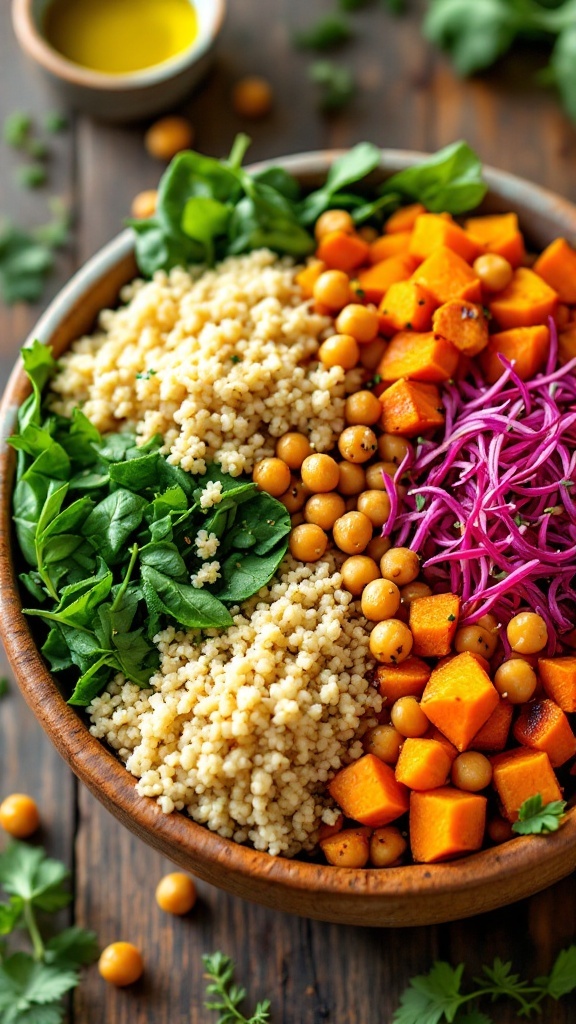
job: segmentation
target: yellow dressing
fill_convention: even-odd
[[[86,68],[105,73],[122,74],[139,71],[170,59],[188,48],[198,33],[197,12],[190,0],[53,0],[46,12],[44,20],[44,34],[48,42],[67,59]]]

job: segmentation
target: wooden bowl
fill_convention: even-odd
[[[12,18],[15,35],[23,51],[32,63],[42,74],[47,84],[66,104],[107,121],[124,122],[145,118],[173,108],[200,83],[211,65],[216,41],[221,30],[226,8],[226,0],[194,0],[197,12],[199,29],[198,35],[183,52],[164,62],[136,72],[121,74],[108,74],[95,71],[68,60],[48,43],[43,34],[42,23],[45,10],[50,0],[12,0]]]
[[[90,735],[83,717],[67,705],[42,659],[24,616],[12,552],[11,497],[16,454],[4,444],[0,457],[0,633],[23,694],[56,748],[87,787],[121,822],[157,850],[197,876],[236,895],[285,911],[334,922],[374,926],[410,926],[446,921],[487,911],[537,892],[572,872],[576,866],[576,809],[570,811],[562,828],[552,836],[520,838],[448,864],[407,866],[384,870],[339,868],[270,856],[224,839],[180,813],[165,816],[153,800],[137,796],[134,779],[109,749]],[[116,303],[120,287],[136,275],[131,233],[123,232],[84,266],[51,304],[31,336],[53,346],[57,356],[80,334],[90,329],[100,308]],[[483,208],[487,211],[517,210],[522,226],[532,244],[540,248],[559,235],[576,236],[576,206],[508,174],[486,170],[490,191]],[[18,407],[30,391],[19,361],[12,374],[0,407],[0,428],[3,440],[15,430]],[[278,161],[298,176],[306,187],[320,183],[336,153],[312,153]],[[384,150],[380,177],[415,163],[422,155]]]

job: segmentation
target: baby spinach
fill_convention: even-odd
[[[71,704],[88,705],[117,672],[140,686],[146,686],[160,659],[152,639],[170,622],[187,629],[227,628],[234,622],[227,605],[243,600],[268,583],[286,553],[291,520],[282,503],[259,491],[251,479],[231,477],[212,464],[204,476],[193,476],[168,462],[161,452],[162,440],[158,435],[139,447],[131,433],[102,436],[78,409],[69,418],[53,415],[42,408],[42,391],[57,368],[50,351],[37,342],[22,354],[33,392],[21,407],[18,433],[9,440],[18,453],[17,479],[13,497],[14,519],[21,555],[29,568],[19,576],[34,603],[24,613],[43,622],[47,630],[41,650],[53,671],[62,674],[72,688]],[[221,539],[215,557],[222,565],[217,583],[199,588],[190,583],[205,561],[194,542],[200,529]],[[206,510],[201,498],[208,482],[220,484],[219,502]]]

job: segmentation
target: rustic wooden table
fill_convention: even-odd
[[[74,920],[97,931],[102,944],[124,937],[142,948],[147,966],[144,981],[125,992],[106,987],[93,968],[77,993],[70,1018],[78,1024],[198,1024],[215,1018],[203,1008],[202,953],[220,949],[233,956],[253,999],[270,996],[277,1024],[387,1024],[410,976],[429,969],[434,958],[465,959],[472,970],[498,953],[529,973],[547,970],[555,953],[576,937],[576,886],[573,879],[514,907],[453,925],[396,931],[343,928],[278,914],[232,898],[201,884],[199,906],[188,920],[171,919],[159,911],[152,896],[156,882],[170,865],[122,829],[75,780],[43,735],[13,686],[0,705],[0,797],[16,790],[32,793],[42,809],[44,839],[51,853],[70,863],[74,878]],[[410,14],[395,21],[377,4],[357,14],[358,39],[342,58],[354,64],[361,90],[348,111],[329,121],[318,114],[307,74],[307,58],[290,47],[291,32],[331,5],[295,0],[236,0],[231,6],[216,66],[202,91],[185,107],[197,129],[197,147],[209,153],[223,156],[237,130],[248,130],[255,140],[251,154],[255,159],[369,139],[382,146],[433,150],[457,137],[466,137],[487,162],[525,176],[576,200],[576,134],[551,97],[530,84],[539,56],[525,52],[494,73],[466,84],[456,81],[446,63],[421,42],[417,1]],[[109,127],[80,116],[72,118],[69,131],[53,138],[49,193],[63,196],[75,211],[74,240],[61,259],[40,307],[0,307],[0,372],[3,381],[39,311],[79,265],[117,232],[136,192],[155,185],[161,168],[143,151],[143,127]],[[40,116],[55,105],[22,59],[12,35],[8,0],[0,5],[0,119],[17,108]],[[24,192],[13,182],[17,157],[4,146],[0,149],[0,212],[30,226],[46,219],[48,191]],[[230,112],[230,84],[243,73],[263,73],[274,85],[277,101],[273,115],[261,123],[243,124]],[[576,1019],[576,997],[546,1008],[546,1024],[565,1024]],[[517,1020],[513,1010],[498,1006],[493,1017],[500,1024]]]

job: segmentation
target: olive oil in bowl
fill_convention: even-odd
[[[137,73],[174,58],[189,48],[198,34],[198,20],[196,10],[191,0],[51,0],[44,17],[43,32],[49,44],[64,57],[82,67],[105,74],[120,75]]]

